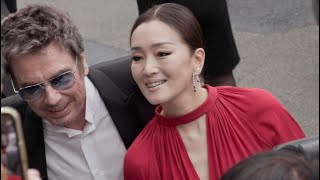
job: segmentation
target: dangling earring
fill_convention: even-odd
[[[200,68],[197,68],[193,73],[192,77],[193,81],[193,87],[195,93],[196,91],[196,84],[201,82],[200,81],[198,70]]]

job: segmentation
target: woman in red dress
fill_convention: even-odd
[[[124,163],[124,176],[126,180],[145,180],[149,179],[156,180],[160,179],[189,180],[205,179],[218,180],[224,172],[241,160],[253,154],[271,149],[275,145],[299,138],[306,137],[297,123],[280,102],[270,93],[264,90],[255,88],[244,88],[228,86],[213,87],[201,83],[200,76],[204,65],[205,53],[203,46],[201,27],[192,13],[184,6],[172,3],[167,3],[155,6],[139,16],[132,28],[130,42],[133,61],[131,67],[133,76],[142,92],[151,104],[160,105],[156,108],[154,117],[136,139],[127,151]]]

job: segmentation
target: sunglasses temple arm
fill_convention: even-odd
[[[16,93],[20,92],[16,90],[13,82],[12,77],[11,80],[10,78],[13,89],[15,93]]]

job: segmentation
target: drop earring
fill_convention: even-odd
[[[197,68],[193,73],[192,77],[193,85],[194,92],[196,92],[197,89],[196,88],[197,83],[200,83],[200,79],[198,71],[200,71],[198,69],[200,68]]]

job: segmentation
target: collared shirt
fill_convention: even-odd
[[[83,131],[55,126],[50,123],[46,120],[43,121],[45,146],[48,176],[50,180],[109,180],[116,180],[123,179],[123,161],[126,150],[125,146],[110,116],[108,111],[97,90],[89,79],[86,76],[85,80],[86,92],[86,112],[85,119],[87,121]]]

